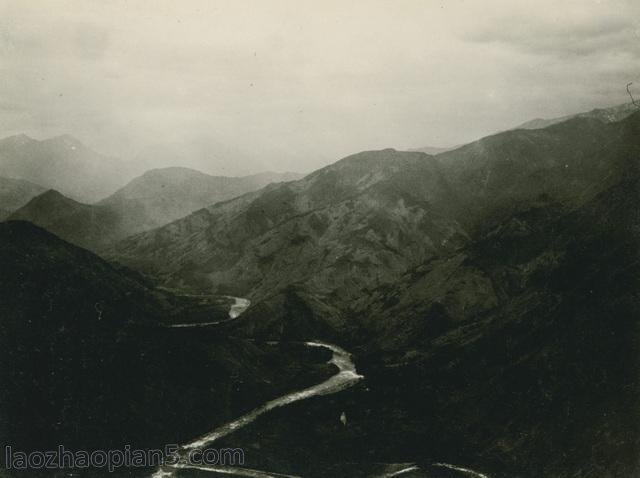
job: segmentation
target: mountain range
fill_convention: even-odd
[[[559,204],[565,211],[579,206],[624,176],[633,146],[637,143],[635,126],[639,115],[634,115],[621,122],[608,124],[593,118],[576,118],[542,130],[514,130],[489,137],[437,156],[391,150],[366,152],[353,155],[296,181],[270,186],[260,191],[206,208],[171,224],[122,240],[110,251],[109,257],[159,277],[170,284],[223,291],[243,292],[256,299],[293,286],[308,288],[331,303],[354,307],[375,288],[393,282],[412,267],[457,249],[472,240],[477,231],[534,204]]]
[[[145,230],[160,226],[182,217],[198,209],[257,189],[273,181],[283,181],[296,177],[291,173],[266,173],[240,178],[211,176],[188,168],[166,168],[146,172],[103,200],[93,204],[80,203],[54,190],[50,190],[34,198],[21,208],[9,215],[9,219],[26,220],[39,225],[73,243],[92,250],[100,249],[114,241]]]
[[[351,350],[363,384],[270,414],[224,438],[221,444],[251,450],[249,466],[308,476],[381,476],[366,473],[373,465],[416,463],[406,468],[417,476],[446,476],[626,478],[640,474],[639,286],[640,270],[640,113],[627,106],[585,113],[502,132],[436,155],[390,149],[357,153],[303,177],[218,178],[181,168],[150,171],[97,204],[81,204],[53,190],[36,197],[10,217],[38,223],[48,230],[15,219],[0,224],[0,268],[9,272],[0,288],[0,309],[11,311],[0,330],[3,362],[20,365],[6,368],[1,398],[11,412],[1,431],[42,447],[61,439],[98,446],[117,443],[121,427],[133,443],[152,444],[179,430],[178,439],[199,429],[201,422],[226,419],[252,407],[281,390],[296,390],[310,378],[328,375],[316,356],[299,359],[294,344],[312,340],[332,341]],[[226,326],[178,337],[160,325],[221,313],[202,297],[242,296],[251,300],[251,308]],[[440,462],[461,464],[457,472],[425,474],[420,471]],[[69,401],[64,391],[83,384],[78,400]],[[51,234],[100,252],[103,259]],[[131,370],[129,382],[115,372],[124,367]],[[276,341],[276,359],[266,345]],[[44,411],[33,419],[28,412],[34,408]],[[28,441],[34,429],[42,440]],[[131,391],[124,398],[110,389]]]

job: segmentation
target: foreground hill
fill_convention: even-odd
[[[34,197],[46,191],[46,189],[38,185],[25,180],[0,177],[0,220],[4,219],[13,212],[23,206]]]
[[[70,135],[64,135],[39,141],[24,135],[16,135],[0,140],[0,175],[27,180],[49,189],[55,189],[79,201],[93,202],[103,198],[121,186],[127,179],[124,175],[125,165],[115,158],[106,157],[92,150]]]
[[[89,252],[72,245],[29,223],[10,220],[0,224],[0,346],[0,371],[3,386],[0,391],[0,440],[18,450],[57,450],[60,444],[71,450],[142,448],[158,448],[170,443],[179,443],[210,430],[213,425],[221,423],[289,390],[318,380],[310,360],[302,360],[293,352],[263,350],[248,342],[230,340],[221,332],[189,334],[157,326],[170,321],[187,322],[198,306],[180,307],[186,298],[155,290],[131,271],[116,268]]]
[[[50,190],[33,199],[27,204],[9,216],[10,219],[29,221],[46,229],[73,243],[92,250],[100,250],[114,241],[144,230],[163,225],[203,207],[259,188],[273,180],[287,179],[290,174],[263,173],[259,175],[237,178],[215,177],[184,168],[168,168],[160,170],[152,170],[137,178],[111,196],[96,204],[84,204],[67,197],[56,191]]]

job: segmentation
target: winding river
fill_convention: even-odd
[[[358,374],[348,352],[337,346],[319,342],[304,342],[308,346],[328,349],[334,353],[329,362],[337,366],[339,370],[338,373],[321,383],[305,389],[287,394],[266,403],[239,418],[220,427],[184,445],[185,450],[199,449],[209,445],[219,439],[251,423],[261,415],[275,408],[281,407],[307,398],[335,393],[350,387],[364,377]]]
[[[298,391],[292,392],[267,402],[246,414],[211,431],[181,446],[178,452],[179,458],[178,463],[171,465],[163,465],[153,474],[151,478],[167,478],[172,476],[177,469],[195,469],[239,476],[262,478],[297,478],[290,475],[266,472],[244,468],[225,466],[195,465],[188,462],[187,457],[190,451],[208,446],[223,437],[253,422],[259,417],[273,409],[316,396],[332,394],[343,390],[352,386],[365,377],[358,374],[350,354],[343,349],[335,345],[319,342],[304,342],[307,347],[323,348],[332,352],[332,357],[328,363],[334,364],[338,369],[337,373],[319,384]],[[174,324],[169,327],[176,328],[200,327],[220,324],[236,319],[250,306],[250,300],[241,298],[234,298],[234,302],[229,311],[229,319],[215,322],[187,324]]]
[[[244,415],[182,445],[177,452],[180,459],[176,464],[159,466],[151,478],[171,478],[177,470],[190,469],[251,478],[302,478],[297,476],[257,470],[242,467],[207,465],[197,465],[189,462],[188,457],[189,453],[195,450],[204,448],[239,429],[245,427],[270,410],[288,405],[295,402],[317,396],[327,395],[339,392],[352,386],[364,378],[357,372],[350,353],[336,345],[320,342],[305,342],[306,346],[326,349],[332,352],[332,357],[329,362],[337,367],[339,372],[319,384],[298,391],[292,392],[267,402]],[[228,319],[201,323],[194,323],[172,324],[169,328],[191,328],[211,326],[229,322],[236,319],[252,304],[247,298],[231,297],[234,301],[229,310]],[[478,478],[489,478],[488,476],[468,468],[440,462],[431,464],[432,467],[443,468]],[[417,465],[413,464],[404,468],[388,474],[381,475],[381,478],[389,478],[420,471]],[[266,342],[272,346],[278,342]]]

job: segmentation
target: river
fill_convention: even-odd
[[[322,342],[305,342],[306,346],[326,349],[332,352],[332,357],[329,362],[337,367],[338,372],[325,381],[313,386],[286,394],[278,398],[269,401],[236,419],[222,425],[199,437],[181,446],[178,451],[179,458],[178,462],[172,465],[163,465],[156,470],[152,478],[171,478],[178,469],[191,469],[252,478],[302,478],[297,476],[231,466],[201,465],[189,463],[188,456],[190,452],[207,447],[222,438],[254,422],[257,418],[273,409],[285,406],[295,402],[317,396],[329,395],[351,387],[364,378],[362,375],[358,374],[350,353],[336,345]],[[231,297],[234,301],[228,313],[229,319],[203,323],[193,323],[175,324],[168,326],[174,328],[183,328],[213,326],[229,322],[236,319],[252,304],[247,298]],[[488,476],[468,468],[440,462],[430,465],[436,468],[443,468],[477,478],[489,478]],[[380,478],[389,478],[420,471],[417,465],[413,464],[389,474],[380,475]],[[274,345],[278,342],[268,342],[268,344]]]
[[[232,421],[222,425],[203,435],[181,446],[178,451],[179,459],[177,464],[160,466],[151,478],[167,478],[172,476],[177,469],[197,469],[226,474],[260,478],[279,477],[291,478],[292,475],[285,475],[237,467],[222,466],[196,465],[189,463],[187,458],[190,451],[206,447],[223,437],[253,422],[259,417],[273,409],[316,396],[326,395],[336,393],[352,386],[364,378],[358,373],[349,353],[345,350],[336,345],[320,342],[304,342],[307,347],[323,348],[332,352],[332,357],[328,362],[338,367],[338,372],[326,380],[316,385],[297,391],[292,392],[267,402],[244,415]],[[177,328],[199,327],[215,325],[237,319],[250,305],[250,300],[241,298],[235,298],[234,303],[230,308],[228,320],[205,323],[183,324],[175,324],[170,327]]]

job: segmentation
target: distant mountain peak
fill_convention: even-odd
[[[21,146],[26,145],[30,143],[35,143],[38,141],[23,133],[18,134],[9,136],[2,139],[0,143],[4,145]]]
[[[195,177],[207,177],[212,176],[192,168],[185,167],[179,166],[172,166],[168,167],[156,168],[145,171],[139,178],[164,177],[168,176],[173,177],[178,176],[186,177],[190,176]]]
[[[42,195],[37,196],[37,198],[50,199],[65,199],[70,201],[74,201],[72,199],[68,198],[64,195],[58,191],[54,189],[48,189],[48,190],[41,194]]]
[[[84,206],[83,203],[78,202],[66,196],[54,189],[50,189],[34,197],[22,208],[16,212],[17,217],[25,211],[33,211],[34,208],[38,208],[44,206],[48,208],[67,208],[77,206]]]
[[[26,142],[29,141],[37,141],[24,133],[20,133],[9,137],[11,138],[15,138],[17,140]]]

